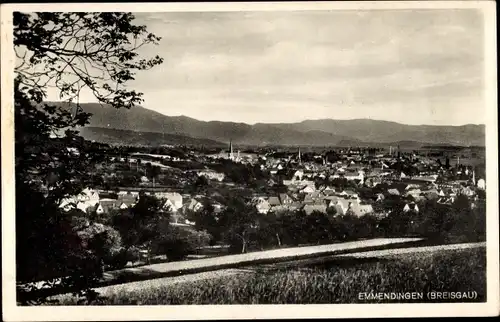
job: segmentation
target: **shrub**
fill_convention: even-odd
[[[204,231],[198,231],[184,227],[170,226],[167,230],[166,234],[154,241],[152,247],[155,254],[165,254],[169,260],[174,261],[182,260],[188,255],[195,252],[197,248],[208,245],[211,238],[209,234]]]

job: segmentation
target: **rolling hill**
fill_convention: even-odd
[[[443,126],[417,125],[407,125],[393,122],[365,119],[343,120],[324,119],[320,120],[307,120],[296,123],[281,123],[277,124],[259,123],[252,125],[244,123],[212,121],[206,122],[183,116],[169,116],[138,106],[131,109],[117,109],[95,103],[86,103],[81,106],[87,112],[93,114],[89,125],[92,129],[83,130],[82,135],[97,141],[108,140],[119,142],[133,141],[137,144],[142,141],[163,142],[164,134],[167,142],[188,142],[188,138],[206,140],[207,145],[221,143],[225,144],[231,140],[236,144],[253,145],[300,145],[323,146],[339,145],[344,146],[383,145],[410,144],[415,146],[422,145],[442,144],[467,146],[472,145],[485,146],[485,125]],[[51,103],[66,108],[70,107],[65,103]],[[110,132],[109,129],[120,130],[125,130],[130,132]],[[101,127],[108,130],[96,130]],[[160,134],[161,139],[153,134]],[[144,134],[131,133],[136,131]]]
[[[128,130],[121,130],[109,128],[93,127],[86,127],[80,128],[80,134],[88,140],[91,140],[112,145],[124,145],[137,146],[142,145],[149,146],[172,145],[202,146],[209,147],[225,147],[227,144],[207,139],[199,139],[181,135],[169,134],[164,134],[153,132],[132,131]]]

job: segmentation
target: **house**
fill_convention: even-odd
[[[90,204],[78,201],[76,203],[76,209],[78,209],[84,212],[85,212],[92,207],[94,207],[98,204],[90,205]],[[64,210],[67,211],[74,208],[73,204],[68,204],[63,207]]]
[[[407,191],[415,189],[418,189],[422,186],[419,184],[411,183],[407,185],[405,189]]]
[[[119,209],[121,205],[121,201],[120,203],[117,199],[101,199],[99,203],[99,205],[104,213],[108,213],[113,209]],[[96,211],[99,215],[99,211],[98,213],[96,208]]]
[[[100,197],[98,191],[89,188],[85,188],[81,193],[75,196],[63,199],[61,202],[59,207],[67,211],[76,208],[86,212],[88,207],[93,207],[100,202]]]
[[[302,193],[304,193],[309,194],[315,191],[316,190],[312,187],[308,185],[309,186],[306,186],[299,191]]]
[[[262,214],[265,214],[269,212],[271,208],[269,201],[262,197],[258,197],[260,198],[254,198],[252,201],[252,202],[255,206],[258,212]]]
[[[479,179],[477,182],[477,188],[483,190],[485,190],[485,180],[483,179]]]
[[[187,204],[183,205],[183,209],[186,211],[187,210],[194,212],[201,211],[199,210],[203,209],[203,204],[197,200],[193,198]]]
[[[310,193],[316,191],[316,187],[314,181],[301,181],[300,183],[299,190],[304,193]]]
[[[200,170],[202,171],[198,171],[197,174],[200,177],[204,177],[210,180],[215,180],[220,182],[224,180],[225,176],[225,174],[210,170]]]
[[[99,215],[104,213],[105,212],[104,208],[101,204],[97,204],[95,210],[96,214],[98,214]]]
[[[345,215],[350,208],[353,203],[353,202],[353,201],[349,200],[343,198],[339,198],[336,203],[335,207],[337,214],[344,215]],[[358,201],[354,201],[355,202],[357,202]]]
[[[437,203],[445,205],[452,205],[454,203],[455,199],[455,197],[453,196],[450,196],[446,197],[442,197],[437,200]]]
[[[131,196],[135,197],[139,196],[139,192],[137,191],[126,191],[122,190],[117,193],[118,197],[123,196]]]
[[[286,193],[282,193],[278,195],[281,202],[281,204],[285,205],[293,203],[294,200],[287,194]]]
[[[303,203],[306,204],[310,204],[315,203],[315,201],[310,194],[308,194],[304,196]]]
[[[128,209],[130,206],[127,204],[123,202],[121,202],[119,208],[120,209]]]
[[[301,170],[297,170],[293,175],[292,180],[302,181],[304,174],[305,173]]]
[[[369,187],[373,187],[377,186],[377,185],[382,183],[382,179],[378,177],[370,177],[365,180],[365,185]]]
[[[183,207],[183,200],[182,195],[176,192],[156,192],[154,196],[160,199],[166,200],[163,206],[164,207],[168,207],[172,210],[170,211],[176,212]]]
[[[351,203],[349,210],[351,212],[355,215],[359,217],[367,214],[373,213],[374,210],[371,204],[362,204],[355,202],[356,203]]]
[[[268,202],[271,208],[272,207],[273,207],[281,205],[280,199],[278,197],[272,196],[273,197],[269,197]]]
[[[393,188],[392,189],[388,189],[387,192],[390,195],[396,196],[400,196],[400,193],[397,189]]]
[[[416,212],[419,212],[419,209],[417,204],[413,203],[408,203],[404,206],[403,211],[404,212],[412,211]]]
[[[135,205],[138,197],[130,194],[128,195],[118,195],[117,201],[118,200],[120,203],[119,209],[124,209],[129,208]]]
[[[340,198],[335,198],[337,199],[325,199],[325,202],[328,208],[330,208],[335,207],[338,203],[338,199]]]
[[[436,200],[440,198],[440,197],[436,191],[437,190],[429,190],[424,192],[424,195],[427,200]]]
[[[323,189],[322,190],[323,193],[328,196],[334,195],[336,192],[336,190],[332,187],[328,186]]]
[[[408,190],[405,194],[406,197],[411,196],[416,200],[421,199],[421,197],[422,191],[419,189],[410,189],[412,190]]]
[[[312,199],[317,200],[318,200],[324,197],[324,194],[322,192],[318,191],[315,191],[309,194],[310,195]]]
[[[359,194],[351,190],[344,190],[337,195],[342,196],[346,198],[353,199],[359,199]]]
[[[460,193],[466,195],[467,197],[471,197],[475,195],[477,193],[470,187],[465,187],[460,190]]]
[[[308,215],[312,214],[315,210],[316,211],[323,213],[326,213],[327,211],[327,206],[324,204],[308,204],[303,207],[304,212]]]
[[[413,180],[416,181],[426,182],[430,182],[434,183],[437,180],[438,176],[438,175],[433,174],[435,175],[421,175],[413,177]]]
[[[380,202],[384,200],[385,198],[384,194],[380,193],[379,192],[376,196],[376,202]]]

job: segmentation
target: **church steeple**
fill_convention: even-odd
[[[300,146],[298,149],[298,161],[300,165],[301,163],[301,155]]]
[[[228,158],[231,160],[233,160],[233,152],[232,139],[230,139],[229,148],[229,153]]]

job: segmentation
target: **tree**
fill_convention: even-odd
[[[199,210],[189,214],[188,219],[194,221],[196,229],[202,231],[207,231],[211,235],[211,239],[210,243],[213,244],[221,240],[221,236],[222,232],[221,227],[219,223],[219,219],[211,202],[206,199],[203,203],[203,207]]]
[[[85,90],[93,94],[100,103],[110,105],[116,108],[129,108],[142,101],[142,94],[124,87],[127,82],[134,79],[135,72],[148,69],[163,62],[159,56],[149,59],[138,59],[137,49],[144,45],[157,43],[161,38],[147,32],[146,27],[132,24],[134,17],[131,13],[86,13],[82,12],[54,13],[25,13],[15,12],[13,22],[16,59],[14,88],[15,102],[16,227],[17,280],[26,282],[39,278],[35,268],[46,271],[46,276],[69,273],[60,267],[80,266],[69,263],[67,245],[79,241],[69,232],[67,216],[58,207],[62,199],[80,192],[83,187],[92,184],[89,172],[101,158],[78,134],[73,128],[86,125],[90,115],[83,112],[78,102],[79,94]],[[61,99],[73,104],[68,110],[61,104],[45,104],[47,87],[54,87],[59,93]],[[88,289],[89,285],[78,284],[81,290]],[[73,272],[71,276],[80,276],[80,272]]]
[[[171,213],[162,208],[162,201],[152,196],[142,195],[137,203],[132,208],[121,211],[112,218],[112,226],[116,228],[120,233],[122,237],[124,245],[127,249],[133,246],[148,246],[150,243],[168,230]]]
[[[224,238],[232,245],[233,249],[241,249],[240,253],[244,253],[247,251],[247,247],[250,241],[251,236],[257,226],[257,220],[258,216],[255,207],[247,205],[243,199],[238,197],[236,197],[231,200],[226,209],[222,213],[218,224],[222,227]]]
[[[328,215],[318,211],[313,211],[310,215],[306,217],[305,227],[307,234],[308,242],[312,243],[321,244],[326,244],[330,243],[333,239],[332,230],[332,225],[330,219]]]
[[[156,238],[153,242],[153,252],[157,254],[165,254],[170,261],[176,261],[184,259],[188,255],[195,252],[199,248],[208,245],[211,237],[206,231],[198,231],[182,227],[170,226],[164,233]]]

